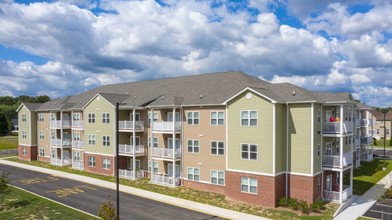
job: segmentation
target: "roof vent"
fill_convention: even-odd
[[[136,96],[134,96],[134,99],[136,99]]]
[[[161,99],[164,100],[165,98],[166,97],[162,96]]]
[[[294,89],[292,92],[293,97],[294,96],[296,95],[296,91]]]
[[[203,99],[203,95],[201,93],[200,98],[201,99]]]
[[[81,100],[80,103],[81,104],[82,104]]]

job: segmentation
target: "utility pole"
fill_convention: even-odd
[[[117,102],[116,105],[116,167],[115,165],[116,171],[116,213],[117,219],[120,219],[119,214],[119,175],[119,107],[120,103]]]

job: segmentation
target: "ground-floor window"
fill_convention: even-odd
[[[96,165],[96,158],[94,156],[90,156],[88,157],[89,159],[89,166],[91,167],[95,167]]]
[[[199,181],[200,179],[200,169],[198,168],[188,168],[188,180],[190,180]]]
[[[80,161],[81,159],[80,152],[78,151],[74,151],[73,153],[73,157],[74,161]]]
[[[27,151],[26,147],[23,147],[22,150],[22,155],[25,156],[27,155]]]
[[[241,192],[256,194],[257,192],[257,179],[255,178],[241,177]]]
[[[110,169],[110,159],[106,158],[103,158],[103,169]]]
[[[40,148],[39,151],[39,156],[44,157],[45,155],[45,149],[44,148]]]
[[[157,161],[154,161],[154,168],[153,173],[158,173],[159,171],[159,165]],[[151,169],[151,161],[149,161],[148,168],[150,172]]]
[[[225,183],[225,176],[224,171],[222,171],[212,170],[211,173],[211,183],[213,184],[220,185],[224,185]]]

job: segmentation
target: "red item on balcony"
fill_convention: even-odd
[[[330,117],[329,121],[330,119],[330,122],[334,122],[335,120],[335,118],[334,117]]]

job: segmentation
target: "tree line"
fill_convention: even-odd
[[[16,111],[18,107],[19,107],[21,103],[43,103],[49,101],[50,101],[50,97],[46,95],[38,96],[29,96],[23,95],[21,96],[16,97],[8,96],[0,96],[0,134],[10,134],[13,128],[12,119],[17,118],[17,113]]]

